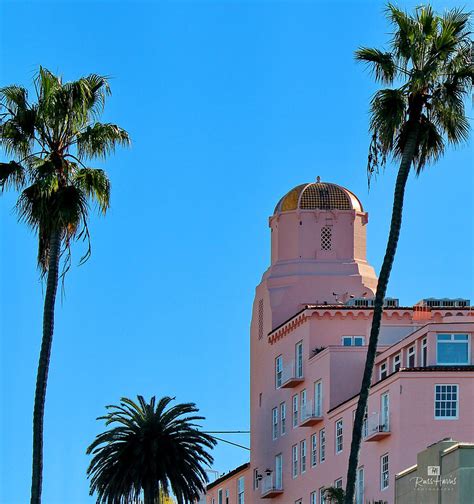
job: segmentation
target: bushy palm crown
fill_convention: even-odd
[[[386,14],[396,30],[388,51],[362,47],[356,53],[356,59],[369,63],[377,81],[397,87],[378,90],[372,100],[370,128],[373,134],[369,155],[368,170],[369,176],[384,164],[388,155],[401,159],[411,126],[410,118],[419,122],[419,130],[414,158],[414,166],[418,174],[429,161],[435,161],[444,152],[446,143],[456,144],[467,139],[470,126],[465,115],[464,101],[473,84],[474,72],[469,25],[469,14],[455,8],[441,16],[436,16],[430,6],[418,7],[412,17],[389,3]]]
[[[194,502],[204,489],[204,485],[208,480],[205,467],[213,463],[213,459],[208,450],[213,448],[215,441],[211,436],[199,431],[195,421],[204,418],[192,414],[198,411],[194,404],[186,403],[168,407],[172,399],[165,396],[157,402],[153,396],[148,404],[142,396],[138,396],[138,403],[123,397],[119,406],[115,405],[107,406],[110,412],[99,419],[105,419],[106,425],[117,424],[117,426],[97,436],[86,452],[93,455],[87,474],[91,479],[91,495],[96,491],[98,496],[97,502],[105,504],[122,504],[140,501],[140,495],[142,490],[156,498],[160,492],[167,494],[172,491],[180,504]]]
[[[11,187],[21,191],[17,204],[19,217],[31,226],[39,235],[38,263],[44,273],[47,269],[51,234],[57,231],[67,251],[73,238],[89,238],[87,223],[89,200],[95,200],[101,212],[105,213],[109,206],[110,182],[104,170],[87,166],[87,161],[94,158],[104,158],[119,145],[128,145],[130,141],[126,131],[113,124],[101,123],[96,121],[103,108],[106,97],[111,93],[105,77],[93,74],[73,82],[63,83],[61,78],[41,66],[35,81],[36,103],[30,102],[27,89],[16,85],[0,88],[0,142],[7,154],[17,158],[9,163],[0,163],[0,186],[2,190]],[[83,258],[87,258],[90,253],[90,245]]]

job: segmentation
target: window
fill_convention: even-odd
[[[364,504],[364,469],[360,467],[357,471],[356,479],[355,500],[355,504]]]
[[[272,439],[275,440],[277,439],[278,435],[278,408],[273,408],[272,411]]]
[[[458,404],[459,398],[458,389],[458,385],[452,384],[437,384],[435,387],[435,401],[434,405],[435,415],[435,419],[458,419]]]
[[[283,363],[283,359],[281,355],[275,359],[275,385],[277,389],[281,387],[282,383],[282,375],[283,369],[282,371]]]
[[[363,436],[364,438],[368,436],[368,404],[367,404],[364,412],[363,423]]]
[[[225,504],[229,504],[229,491],[227,488],[225,491]]]
[[[244,504],[245,482],[244,478],[243,476],[239,478],[237,484],[238,495],[238,499],[237,500],[238,504]]]
[[[325,504],[327,503],[326,496],[325,488],[323,487],[319,489],[320,503],[321,504]]]
[[[258,303],[258,339],[262,339],[263,335],[264,325],[264,308],[263,299],[260,299]]]
[[[307,400],[307,396],[306,389],[303,389],[300,393],[300,406],[301,416],[302,420],[304,418],[303,415],[305,415],[306,404]]]
[[[381,406],[380,425],[383,430],[384,431],[388,432],[389,430],[389,394],[388,392],[381,395]]]
[[[253,482],[254,490],[257,490],[259,487],[259,483],[261,478],[258,471],[258,468],[255,468],[253,472]]]
[[[407,357],[407,366],[408,368],[412,368],[416,366],[416,355],[415,346],[413,346],[408,348]]]
[[[401,354],[397,354],[399,355],[394,356],[393,361],[393,372],[397,372],[400,368],[401,364]]]
[[[298,445],[293,445],[292,448],[292,478],[296,478],[298,474]]]
[[[322,381],[320,380],[314,384],[314,395],[315,415],[317,417],[322,417]]]
[[[282,437],[286,432],[286,403],[284,402],[280,404],[280,419],[281,433]]]
[[[336,454],[341,452],[343,449],[343,421],[344,420],[340,419],[335,423],[335,446]]]
[[[317,446],[318,440],[316,432],[315,434],[312,434],[311,439],[311,466],[314,467],[317,465]]]
[[[332,230],[331,226],[323,226],[321,229],[321,250],[329,251],[332,247]]]
[[[364,346],[365,340],[366,339],[362,336],[343,336],[342,339],[342,345],[345,346]]]
[[[387,363],[385,362],[380,365],[379,374],[379,379],[381,380],[387,377],[388,376],[387,371]]]
[[[292,401],[292,424],[293,428],[297,427],[298,425],[298,396],[297,394],[293,396]]]
[[[317,495],[316,491],[312,491],[310,495],[310,504],[317,504]]]
[[[295,374],[296,378],[302,378],[303,376],[303,342],[301,341],[296,344],[295,349]]]
[[[218,504],[223,504],[223,491],[224,490],[220,489],[218,491]]]
[[[437,334],[437,364],[441,364],[462,365],[469,364],[469,336],[466,334]]]
[[[319,435],[319,450],[320,454],[319,458],[320,462],[321,463],[325,461],[325,430],[324,428],[320,430]]]
[[[342,488],[343,486],[343,482],[342,478],[338,478],[340,479],[335,480],[334,485],[335,488]]]
[[[422,341],[421,346],[421,366],[424,367],[427,365],[427,340],[425,337]]]
[[[389,458],[388,454],[385,454],[381,457],[380,462],[380,480],[381,490],[388,488],[389,484]]]
[[[306,440],[302,440],[300,443],[300,471],[302,475],[306,470]]]
[[[275,488],[278,489],[282,489],[282,466],[283,468],[282,459],[282,454],[278,454],[275,458]]]
[[[302,499],[298,499],[296,502],[295,500],[295,504],[302,504]]]

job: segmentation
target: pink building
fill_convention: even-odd
[[[271,232],[271,263],[256,290],[251,327],[251,455],[249,464],[210,484],[206,504],[256,504],[268,499],[276,504],[324,504],[323,489],[329,486],[344,486],[351,440],[352,424],[363,370],[372,314],[372,301],[377,283],[375,272],[366,259],[366,233],[368,215],[358,198],[344,187],[318,182],[295,187],[279,201],[269,221]],[[397,299],[387,299],[361,449],[356,502],[362,504],[371,499],[394,504],[395,474],[416,463],[418,453],[434,442],[449,437],[465,442],[474,442],[474,374],[472,340],[474,318],[467,299],[425,299],[413,306],[400,306]]]

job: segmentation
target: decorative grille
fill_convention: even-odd
[[[263,335],[263,331],[264,313],[264,308],[263,301],[261,298],[258,303],[258,338],[262,340]]]
[[[331,250],[332,246],[332,228],[329,226],[323,226],[321,229],[321,250]]]

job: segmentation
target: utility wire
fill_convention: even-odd
[[[241,430],[238,430],[234,431],[203,431],[204,433],[211,434],[249,434],[250,432],[251,431]]]
[[[233,442],[231,442],[227,440],[214,436],[211,436],[215,439],[222,442],[227,443],[234,446],[250,451],[250,448],[244,446]]]

